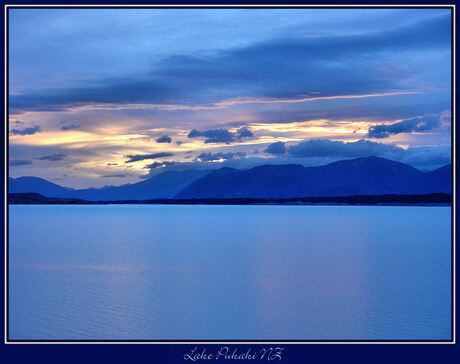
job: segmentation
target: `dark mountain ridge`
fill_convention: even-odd
[[[372,195],[389,194],[420,194],[438,192],[451,192],[451,166],[446,166],[432,172],[425,173],[405,164],[377,157],[367,157],[335,162],[324,166],[312,167],[305,167],[293,164],[287,165],[265,165],[242,171],[237,171],[215,178],[212,172],[208,175],[193,182],[177,194],[175,198],[286,198],[330,196]]]
[[[297,164],[277,165],[264,165],[245,170],[239,170],[226,167],[215,170],[205,170],[167,171],[141,182],[119,186],[110,186],[78,190],[64,187],[36,177],[9,178],[9,193],[37,193],[46,197],[81,199],[92,201],[168,199],[223,199],[240,198],[285,199],[311,197],[400,194],[452,193],[452,166],[447,165],[430,172],[423,172],[403,163],[377,157],[365,157],[339,161],[324,166],[306,167]]]

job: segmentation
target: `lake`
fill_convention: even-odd
[[[451,340],[451,207],[357,206],[227,206],[183,205],[10,205],[9,213],[9,339],[14,340],[283,340]]]

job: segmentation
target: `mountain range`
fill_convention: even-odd
[[[214,170],[166,171],[151,178],[137,183],[118,186],[108,186],[101,188],[77,189],[67,188],[38,177],[29,177],[9,178],[8,193],[37,193],[46,197],[83,199],[90,201],[167,199],[203,199],[250,198],[283,199],[306,197],[350,196],[361,195],[408,194],[452,193],[452,169],[450,164],[429,172],[423,172],[406,164],[378,157],[364,157],[355,159],[339,161],[322,166],[306,167],[297,164],[279,165],[264,165],[245,170],[239,170],[226,167]]]

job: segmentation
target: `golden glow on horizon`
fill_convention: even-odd
[[[42,145],[57,145],[77,143],[84,143],[100,141],[102,137],[92,133],[79,131],[64,132],[60,131],[56,131],[54,132],[45,132],[37,133],[32,135],[18,136],[10,136],[10,141],[12,144],[25,145],[37,146]]]
[[[190,151],[195,151],[243,146],[269,144],[276,142],[300,142],[306,139],[319,138],[327,138],[333,140],[341,140],[345,142],[356,141],[366,134],[369,126],[376,123],[345,121],[332,121],[323,119],[300,122],[267,124],[261,123],[248,123],[248,127],[257,135],[253,138],[247,138],[231,144],[219,143],[206,143],[201,139],[188,139],[180,144],[172,143],[156,143],[155,138],[144,134],[117,134],[117,132],[126,131],[124,126],[105,127],[97,129],[97,133],[87,132],[77,130],[45,132],[22,136],[11,136],[11,144],[37,146],[59,146],[68,149],[73,149],[114,146],[118,147],[129,146],[129,149],[123,149],[123,155],[132,154],[148,154],[160,152],[167,152],[178,153]],[[172,136],[171,129],[163,128],[154,128],[150,131],[160,131],[173,137],[178,134],[185,137],[187,131],[182,129],[176,130],[176,134]],[[397,142],[402,145],[407,146],[406,140],[411,136],[400,134],[391,137],[392,142]],[[239,128],[234,128],[229,130],[234,132]],[[176,156],[172,160],[182,159]],[[123,160],[117,160],[117,163],[123,163]],[[272,135],[274,133],[282,135]],[[391,140],[387,137],[386,141]]]
[[[132,134],[130,135],[125,135],[111,136],[107,136],[103,137],[103,140],[128,140],[140,138],[146,138],[147,136],[139,134]]]
[[[46,119],[47,112],[26,112],[27,118],[19,117],[28,125],[42,125],[45,130],[35,134],[10,136],[10,145],[49,146],[73,150],[98,148],[107,160],[123,165],[126,154],[149,154],[161,152],[175,153],[173,157],[164,159],[171,161],[189,161],[193,159],[185,159],[183,153],[193,151],[197,153],[208,150],[214,153],[221,151],[244,151],[250,155],[248,147],[281,142],[294,144],[305,140],[322,138],[347,142],[358,141],[366,135],[370,126],[377,125],[375,121],[360,121],[319,119],[282,123],[266,123],[254,121],[252,112],[246,112],[236,114],[232,113],[216,117],[219,122],[212,127],[195,127],[199,130],[223,128],[235,133],[239,127],[226,127],[236,120],[246,120],[246,124],[256,136],[238,140],[229,144],[221,143],[205,143],[203,138],[188,138],[188,134],[193,127],[187,128],[188,120],[185,124],[168,126],[150,127],[148,120],[134,117],[128,120],[117,120],[113,123],[108,122],[111,116],[102,116],[92,123],[89,130],[78,129],[65,131],[58,130],[46,131],[51,127],[61,127],[56,121],[52,122],[53,118]],[[423,93],[405,91],[359,95],[345,95],[323,96],[318,92],[313,92],[296,99],[255,98],[251,99],[232,99],[206,105],[167,105],[145,104],[127,104],[123,105],[105,104],[80,105],[71,107],[59,117],[65,120],[66,114],[80,111],[97,110],[159,109],[170,111],[181,110],[195,110],[220,109],[242,104],[266,104],[299,103],[323,100],[346,99],[358,99]],[[384,140],[369,138],[375,142],[396,144],[407,148],[417,135],[397,134]],[[141,169],[154,161],[148,160],[144,162],[130,163],[130,168]],[[156,139],[163,135],[167,135],[172,138],[173,143],[157,143]],[[401,120],[396,120],[379,124],[390,125]],[[157,125],[162,120],[153,120]],[[162,125],[167,125],[166,120]]]
[[[67,157],[68,165],[79,170],[81,174],[92,178],[97,176],[94,171],[107,174],[127,173],[134,177],[147,173],[147,166],[156,162],[186,162],[195,161],[196,156],[203,152],[215,153],[244,151],[248,157],[270,158],[263,153],[254,154],[255,150],[250,150],[251,146],[264,149],[267,145],[277,142],[282,142],[293,145],[308,139],[328,139],[347,143],[361,140],[368,132],[369,127],[377,122],[363,121],[318,119],[283,123],[251,122],[248,116],[245,124],[254,133],[254,137],[237,140],[229,144],[221,143],[205,143],[205,138],[187,138],[191,128],[180,126],[146,128],[146,121],[133,120],[134,127],[130,120],[120,125],[118,121],[112,125],[103,121],[84,131],[80,129],[64,131],[60,130],[48,131],[45,123],[45,131],[30,135],[20,135],[10,136],[10,145],[53,146],[66,150],[76,151],[80,157]],[[384,140],[380,139],[368,139],[376,142],[396,145],[407,150],[416,136],[412,133],[392,135]],[[174,156],[157,159],[148,159],[125,164],[128,155],[161,153],[159,152],[171,152]],[[201,130],[224,128],[235,134],[240,126],[228,128],[235,119],[234,115],[229,118],[218,119],[220,123],[212,127],[196,127]],[[163,135],[167,135],[173,139],[173,143],[157,143],[156,139]],[[77,152],[84,149],[96,151],[90,157]],[[27,120],[28,125],[44,125],[38,120]],[[221,159],[211,162],[220,163],[225,160]],[[396,121],[381,124],[392,124],[401,120]],[[109,166],[108,163],[117,163]]]

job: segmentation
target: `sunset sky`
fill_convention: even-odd
[[[139,182],[162,171],[221,167],[248,168],[263,164],[285,164],[320,165],[337,160],[374,155],[404,162],[422,170],[430,170],[451,162],[451,9],[132,9],[9,9],[9,172],[11,177],[38,176],[67,187],[81,188]]]

